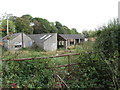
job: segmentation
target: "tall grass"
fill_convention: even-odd
[[[94,42],[92,41],[86,41],[88,42],[84,42],[76,46],[76,52],[80,53],[83,52],[88,52],[93,51],[93,46]]]

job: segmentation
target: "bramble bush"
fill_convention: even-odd
[[[51,87],[52,83],[51,80],[52,82],[52,74],[51,70],[48,69],[48,66],[50,65],[48,65],[50,61],[49,59],[39,59],[41,60],[36,60],[20,61],[3,61],[3,69],[2,82],[3,88],[12,88],[12,84],[15,83],[17,84],[18,88],[26,87],[29,88],[47,88]]]
[[[66,76],[65,82],[69,84],[68,85],[71,87],[69,88],[90,88],[88,89],[93,88],[103,88],[114,89],[115,87],[115,85],[112,78],[113,78],[112,75],[112,73],[110,69],[108,63],[107,65],[106,61],[103,56],[103,53],[99,52],[101,53],[94,53],[96,54],[88,53],[84,53],[80,55],[78,60],[76,60],[77,63],[81,63],[79,64],[81,65],[75,66],[70,67],[71,69],[69,73],[70,73],[70,74]],[[116,56],[115,59],[117,59]]]
[[[98,30],[97,33],[98,33],[97,36],[97,40],[95,41],[94,48],[96,51],[104,51],[104,54],[106,58],[113,57],[114,54],[113,53],[117,51],[118,51],[119,55],[120,53],[120,46],[119,48],[120,44],[120,26],[117,20],[115,18],[114,21],[110,21],[110,23],[106,26],[100,27],[102,28]]]
[[[117,19],[112,20],[114,21],[110,21],[110,23],[106,26],[101,27],[101,28],[102,29],[98,30],[97,39],[94,46],[94,49],[97,51],[103,52],[103,55],[106,62],[109,67],[111,75],[112,78],[111,78],[114,84],[116,89],[120,88],[120,24],[119,24]]]

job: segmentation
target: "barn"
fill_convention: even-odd
[[[23,48],[31,47],[33,43],[33,40],[25,34],[23,33],[16,33],[12,34],[8,36],[3,37],[2,40],[4,44],[4,48],[8,49],[9,50],[17,50]]]
[[[47,33],[43,34],[37,34],[27,35],[33,40],[34,40],[35,45],[36,45],[40,48],[46,51],[56,51],[57,49],[57,33]]]
[[[84,41],[85,41],[85,39],[84,35],[80,34],[62,34],[52,33],[36,34],[27,35],[23,33],[15,33],[8,36],[4,36],[6,37],[2,38],[2,40],[4,44],[3,46],[7,49],[10,50],[17,50],[17,49],[30,47],[35,45],[36,46],[37,46],[42,49],[46,51],[56,51],[58,47],[62,45],[62,47],[63,45],[66,50],[67,48],[67,47],[71,45],[75,45],[80,43]]]
[[[67,47],[71,45],[75,45],[85,41],[85,36],[81,34],[58,34],[58,38],[57,39],[58,43],[58,47],[63,46],[64,46],[65,49],[67,49]]]

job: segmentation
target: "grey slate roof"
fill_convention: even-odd
[[[46,33],[44,34],[36,34],[26,35],[28,36],[33,40],[36,42],[39,41],[39,42],[43,42],[47,40],[47,39],[51,37],[56,33]]]
[[[15,33],[10,35],[10,39],[8,40],[11,40],[20,35],[22,33]],[[1,39],[3,40],[7,40],[7,37],[9,36],[6,36]]]
[[[80,34],[59,34],[59,36],[60,36],[66,40],[69,39],[84,39],[85,38],[84,35]]]

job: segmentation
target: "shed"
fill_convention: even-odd
[[[15,33],[13,34],[12,34],[8,36],[8,35],[2,38],[2,40],[4,43],[4,47],[9,50],[14,50],[18,49],[23,48],[31,47],[34,41],[29,37],[25,34],[23,33]]]
[[[27,35],[32,39],[33,39],[36,45],[42,49],[46,51],[56,51],[57,49],[57,33],[46,33],[44,34],[37,34]]]
[[[85,38],[84,35],[80,34],[58,34],[58,47],[60,45],[64,45],[65,49],[67,49],[67,46],[79,44],[79,43],[84,42]]]

